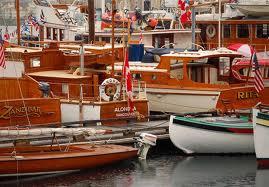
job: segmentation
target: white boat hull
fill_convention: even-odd
[[[253,109],[253,125],[254,141],[256,157],[258,161],[258,167],[261,168],[269,168],[269,151],[268,147],[269,137],[269,120],[257,119],[258,109]]]
[[[254,149],[253,134],[240,134],[228,132],[222,132],[204,129],[185,126],[173,123],[173,116],[171,116],[169,127],[169,132],[170,138],[175,146],[183,151],[187,154],[200,153],[254,153]]]
[[[151,111],[167,112],[176,113],[184,113],[201,112],[210,111],[216,108],[216,106],[219,96],[220,92],[216,91],[199,91],[195,90],[173,89],[163,89],[151,88],[147,88],[147,98],[149,101],[149,106]]]
[[[269,16],[269,6],[265,4],[264,5],[258,4],[259,5],[251,4],[239,4],[237,5],[236,6],[236,7],[239,11],[245,15],[250,16]]]

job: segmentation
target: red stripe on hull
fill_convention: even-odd
[[[262,159],[257,159],[258,169],[269,169],[269,158],[264,158]]]
[[[230,131],[234,133],[241,134],[253,134],[253,129],[248,129],[234,128],[228,128],[229,130]]]

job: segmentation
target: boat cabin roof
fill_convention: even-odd
[[[87,78],[92,77],[87,75],[83,76],[79,75],[70,73],[69,72],[68,70],[53,70],[51,71],[42,71],[30,73],[27,74],[30,76],[42,77],[51,78],[57,78],[72,79],[76,79]]]
[[[162,57],[172,57],[178,58],[183,60],[184,59],[192,59],[192,60],[204,58],[208,58],[223,57],[238,57],[243,56],[237,52],[230,50],[226,48],[219,48],[221,49],[213,50],[208,50],[202,51],[204,50],[194,51],[188,51],[173,53],[162,55]]]

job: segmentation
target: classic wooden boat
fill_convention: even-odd
[[[176,116],[172,115],[170,119],[169,128],[169,135],[171,140],[176,147],[182,150],[187,154],[202,153],[229,153],[254,153],[253,132],[253,128],[252,123],[248,122],[248,119],[241,117],[241,118],[225,116],[217,117],[184,117]]]
[[[76,145],[62,146],[25,146],[5,148],[0,148],[0,161],[1,165],[0,174],[1,177],[14,176],[33,175],[37,175],[55,173],[71,171],[92,168],[116,162],[123,160],[132,158],[137,156],[138,149],[130,147],[117,145],[99,145],[81,144]]]
[[[206,50],[177,52],[164,55],[161,56],[159,61],[155,61],[154,63],[132,62],[130,64],[130,70],[135,80],[144,81],[147,83],[147,98],[148,98],[151,111],[178,113],[186,113],[210,111],[215,109],[225,111],[232,109],[248,109],[254,106],[259,102],[269,103],[269,90],[267,86],[259,94],[255,91],[253,83],[248,83],[234,78],[230,70],[231,64],[234,58],[240,57],[239,53],[223,48],[216,50]],[[122,63],[115,63],[115,71],[119,73],[122,67]],[[110,65],[107,70],[111,70]]]
[[[26,126],[30,127],[39,126],[45,126],[49,124],[59,124],[61,121],[60,98],[53,98],[48,89],[47,85],[43,83],[40,83],[28,76],[24,74],[23,62],[17,62],[11,59],[6,62],[6,69],[0,68],[0,75],[1,73],[0,82],[1,89],[0,96],[0,127],[13,126]]]
[[[98,145],[91,143],[77,143],[59,144],[56,137],[58,134],[70,137],[82,135],[87,136],[109,133],[110,131],[100,129],[88,128],[51,128],[29,129],[13,129],[7,128],[0,131],[1,137],[13,137],[14,139],[22,136],[25,137],[48,135],[48,134],[52,136],[52,141],[50,146],[34,146],[29,143],[17,141],[14,142],[12,147],[0,147],[0,162],[1,166],[0,173],[0,177],[32,175],[39,175],[63,172],[70,172],[70,171],[86,169],[108,164],[135,157],[142,159],[146,159],[147,153],[150,146],[156,145],[157,136],[146,133],[142,133],[137,140],[137,148],[132,148],[132,147],[110,144]]]
[[[253,118],[254,136],[254,140],[255,150],[258,166],[258,168],[262,168],[261,169],[265,168],[269,168],[269,154],[267,142],[269,141],[268,135],[269,131],[269,118],[268,109],[269,109],[268,105],[264,106],[265,105],[259,105],[253,109]]]
[[[235,59],[235,61],[233,63],[232,68],[233,72],[236,72],[235,77],[236,78],[246,80],[248,75],[248,69],[251,67],[250,58],[238,58],[240,59]],[[262,77],[263,75],[263,80],[268,80],[269,76],[269,57],[267,53],[268,52],[260,52],[256,54],[259,61],[259,67],[261,71]],[[249,79],[251,81],[253,81],[254,73],[251,71],[250,70]]]
[[[66,122],[90,120],[115,119],[123,119],[117,122],[118,124],[127,122],[123,118],[135,118],[138,116],[148,116],[148,103],[146,95],[145,83],[141,82],[133,83],[141,86],[141,90],[135,93],[133,101],[136,110],[131,113],[124,91],[121,91],[120,76],[112,78],[106,73],[106,66],[112,63],[111,50],[111,45],[99,46],[85,45],[85,55],[83,55],[83,63],[85,68],[80,68],[82,58],[78,53],[79,45],[73,44],[61,44],[52,42],[48,44],[46,48],[22,48],[24,47],[6,48],[7,65],[13,61],[14,66],[20,66],[21,72],[25,72],[30,77],[37,82],[46,82],[49,86],[49,92],[52,97],[56,98],[60,98],[61,116],[61,121]],[[115,58],[122,59],[122,46],[115,46]],[[83,73],[81,69],[84,69]]]

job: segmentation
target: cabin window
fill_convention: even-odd
[[[256,27],[256,38],[268,38],[269,36],[269,24],[257,24]]]
[[[134,80],[141,80],[142,77],[140,73],[136,73],[132,74]]]
[[[229,24],[224,24],[223,27],[223,37],[226,38],[230,38],[231,34],[231,25]]]
[[[53,40],[58,40],[58,29],[54,28],[53,29]]]
[[[31,58],[30,61],[30,67],[40,67],[40,57],[34,57],[36,58]]]
[[[249,36],[249,29],[248,25],[244,24],[240,24],[238,25],[237,26],[237,37],[240,38],[248,38]]]
[[[62,93],[64,94],[68,94],[69,92],[69,88],[68,84],[62,84]]]
[[[62,29],[60,29],[60,41],[63,41],[64,39],[64,30]]]
[[[173,78],[178,80],[182,80],[183,78],[183,65],[182,61],[177,61],[179,60],[172,59],[170,62],[170,78]]]
[[[46,30],[47,39],[51,39],[51,28],[49,27],[47,27]]]

